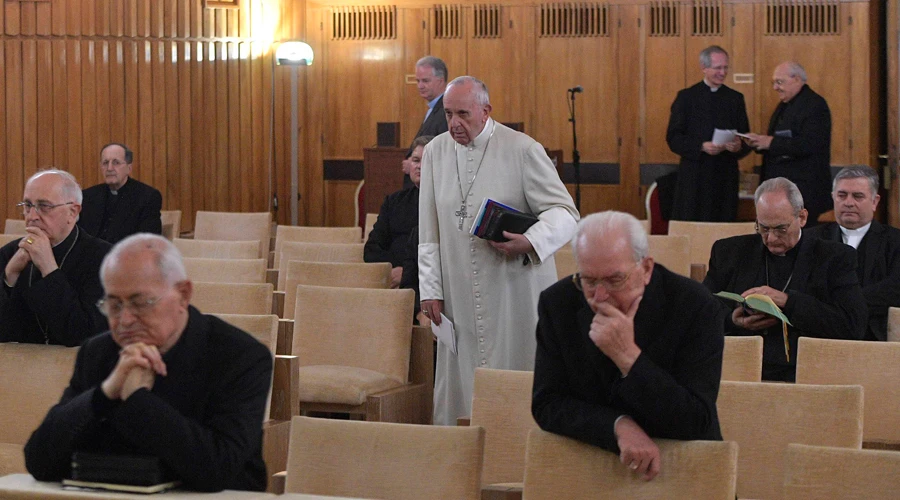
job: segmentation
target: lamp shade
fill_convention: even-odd
[[[314,57],[313,50],[309,44],[299,41],[288,41],[280,44],[275,53],[276,59],[278,65],[300,66],[307,66],[312,64]]]

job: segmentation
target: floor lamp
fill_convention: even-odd
[[[290,206],[291,216],[291,225],[298,226],[299,162],[298,105],[298,92],[297,88],[298,82],[299,67],[312,65],[314,54],[312,48],[306,43],[298,41],[288,41],[280,44],[275,54],[276,63],[280,66],[291,66],[291,161],[290,165],[291,177],[291,202]]]

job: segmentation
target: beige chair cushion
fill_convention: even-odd
[[[660,448],[660,473],[650,482],[644,480],[621,463],[617,454],[565,437],[536,429],[529,432],[523,497],[530,500],[587,499],[688,499],[692,500],[713,499],[719,500],[735,498],[735,487],[738,447],[734,442],[654,440]]]
[[[257,315],[268,314],[272,313],[272,307],[274,286],[268,283],[257,284],[193,282],[193,294],[191,300],[191,304],[201,311],[208,314],[248,314]]]
[[[201,240],[176,238],[172,241],[185,258],[230,259],[256,259],[259,247],[259,242],[253,241]]]
[[[361,368],[383,374],[400,384],[407,383],[409,368],[414,294],[412,290],[389,290],[323,287],[298,285],[292,351],[298,358],[300,366],[330,365]],[[300,378],[301,387],[306,382]]]
[[[577,272],[577,266],[571,246],[569,243],[560,248],[554,255],[555,264],[557,272],[558,279],[561,279]]]
[[[58,346],[6,343],[0,345],[0,426],[0,443],[25,444],[32,433],[43,420],[48,410],[58,402],[72,375],[78,348],[70,348]]]
[[[715,241],[737,235],[751,234],[755,233],[755,222],[714,223],[710,222],[694,222],[673,220],[669,222],[668,235],[684,235],[690,238],[691,246],[690,263],[708,265],[712,246]]]
[[[784,479],[784,498],[795,500],[834,500],[851,499],[882,500],[896,499],[900,490],[900,453],[893,451],[863,450],[790,444],[786,453]]]
[[[485,428],[485,448],[484,467],[482,478],[484,485],[492,485],[500,483],[522,483],[524,476],[526,445],[529,431],[538,427],[531,414],[531,406],[533,379],[533,372],[477,368],[475,372],[471,420],[469,424]]]
[[[193,281],[224,283],[254,283],[261,284],[266,282],[266,261],[262,259],[224,259],[202,258],[183,258],[184,265],[189,279]]]
[[[862,443],[862,427],[863,389],[859,386],[844,386],[721,381],[717,407],[722,435],[725,440],[737,442],[740,448],[737,487],[737,493],[740,498],[780,499],[782,494],[780,479],[783,475],[784,453],[789,443],[860,448]]]
[[[480,478],[485,430],[479,427],[457,427],[350,421],[296,417],[292,420],[285,492],[367,498],[404,499],[430,499],[475,500],[480,498]]]
[[[301,366],[299,371],[300,389],[300,401],[309,402],[342,404],[349,405],[360,405],[364,403],[369,395],[378,393],[401,385],[398,381],[380,373],[362,368],[343,366],[325,365]]]
[[[321,262],[352,262],[363,263],[364,244],[360,243],[351,244],[287,242],[282,245],[281,251],[275,253],[273,265],[279,270],[278,283],[278,290],[284,290],[287,271],[287,262],[292,261]]]
[[[0,477],[11,474],[23,473],[27,473],[24,460],[24,444],[0,443]]]
[[[863,440],[868,441],[900,443],[900,343],[886,342],[867,342],[799,337],[797,358],[797,382],[806,384],[861,385],[865,393]]]
[[[182,214],[181,210],[164,210],[160,212],[161,216],[161,222],[163,226],[163,233],[168,239],[173,240],[179,237],[181,232],[181,224]],[[167,235],[165,226],[169,225],[169,231]]]
[[[280,252],[284,243],[289,242],[326,243],[351,243],[358,244],[361,240],[361,230],[359,226],[345,227],[325,227],[293,226],[279,225],[276,230],[275,243],[274,252]]]
[[[15,234],[0,234],[0,247],[1,247],[13,241],[21,239],[24,236]]]
[[[763,338],[759,336],[725,336],[721,380],[756,382],[761,382],[761,375],[763,351]]]
[[[321,262],[309,262],[289,260],[286,267],[284,310],[283,318],[294,318],[297,285],[301,284],[306,285],[357,288],[369,288],[386,289],[390,288],[391,263],[361,263],[353,262],[343,263]]]
[[[201,240],[258,241],[260,246],[256,258],[267,258],[269,248],[272,216],[270,212],[241,213],[235,212],[219,212],[197,211],[195,220],[194,239]]]
[[[686,277],[690,277],[691,264],[690,245],[690,238],[686,236],[666,235],[648,235],[649,255],[653,257],[654,261],[664,266],[671,271]]]

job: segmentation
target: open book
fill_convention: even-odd
[[[715,296],[740,304],[746,314],[763,313],[778,319],[782,322],[782,326],[784,345],[786,358],[789,363],[790,360],[790,351],[787,326],[789,325],[793,326],[789,320],[769,296],[758,294],[751,294],[746,297],[730,292],[722,291],[715,294]]]

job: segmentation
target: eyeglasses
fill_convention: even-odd
[[[114,167],[118,167],[126,164],[125,162],[116,159],[112,160],[104,160],[100,162],[100,166],[107,167],[111,165]]]
[[[74,202],[69,202],[57,204],[51,204],[40,202],[36,204],[26,201],[16,204],[16,207],[22,208],[23,214],[27,215],[32,209],[36,209],[40,215],[47,215],[54,209],[61,206],[74,204]]]
[[[131,300],[124,301],[120,299],[112,298],[103,298],[97,301],[96,306],[103,315],[108,318],[115,319],[119,317],[126,308],[135,316],[140,317],[149,312],[159,301],[163,297],[155,297],[155,298]]]
[[[641,261],[637,261],[632,269],[627,273],[618,273],[606,278],[600,278],[584,277],[580,272],[573,275],[572,278],[573,283],[578,290],[591,292],[599,286],[603,286],[606,291],[616,291],[624,288],[633,273],[640,265]]]
[[[770,227],[760,224],[757,220],[755,228],[756,232],[763,237],[765,237],[771,233],[775,236],[780,238],[786,236],[793,222]]]

